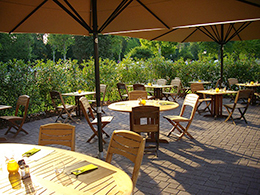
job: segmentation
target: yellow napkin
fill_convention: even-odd
[[[88,171],[93,170],[99,168],[95,165],[91,164],[87,165],[86,165],[82,167],[75,169],[70,172],[75,175],[76,175],[76,176]]]
[[[29,157],[35,154],[36,153],[42,149],[38,149],[34,148],[28,151],[21,155],[24,157]]]

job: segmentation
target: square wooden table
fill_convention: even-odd
[[[216,92],[216,90],[200,90],[196,92],[204,94],[209,95],[212,97],[211,104],[211,114],[208,116],[211,116],[215,118],[220,117],[228,117],[222,114],[223,99],[223,95],[226,94],[236,94],[237,92],[238,91],[223,90],[221,88],[219,92]],[[206,114],[205,116],[207,116]]]
[[[256,104],[256,96],[254,94],[257,90],[258,87],[260,87],[260,83],[252,83],[254,84],[246,83],[237,83],[236,85],[240,87],[243,87],[248,88],[253,90],[252,102],[251,100],[252,104]]]
[[[77,116],[81,116],[80,108],[80,104],[79,101],[80,97],[87,95],[94,95],[97,93],[94,91],[81,91],[81,93],[77,92],[64,93],[61,95],[66,96],[74,96],[75,98],[75,105],[77,106],[76,110],[76,114]]]

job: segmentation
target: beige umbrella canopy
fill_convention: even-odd
[[[259,16],[259,7],[250,4],[235,0],[216,0],[212,1],[206,0],[118,0],[97,0],[97,19],[98,31],[102,33],[114,32],[130,30],[167,28],[169,29],[173,27],[180,26],[204,23],[243,19],[248,18],[255,18]],[[37,33],[51,33],[70,34],[89,35],[93,29],[92,5],[91,0],[4,0],[0,0],[0,32],[14,32]]]
[[[165,30],[142,31],[120,32],[112,33],[123,36],[128,36],[142,38],[150,40],[168,41],[175,42],[202,42],[213,41],[219,44],[221,53],[220,57],[221,65],[221,71],[220,75],[221,79],[220,85],[223,80],[223,54],[224,46],[227,42],[231,41],[252,40],[256,39],[260,39],[260,18],[253,18],[255,19],[250,19],[231,21],[212,23],[201,24],[191,25],[185,26],[175,27],[169,30],[163,29]]]
[[[206,23],[255,18],[259,17],[259,5],[257,0],[186,0],[0,0],[0,32],[35,33],[53,33],[64,34],[87,35],[93,35],[94,49],[95,71],[97,107],[97,112],[99,139],[99,155],[102,156],[103,147],[102,143],[101,122],[100,89],[98,51],[98,33],[107,33],[123,31],[129,31],[145,29],[160,30],[180,26]],[[136,35],[130,33],[129,36]]]

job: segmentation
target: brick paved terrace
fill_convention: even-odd
[[[253,195],[260,194],[260,105],[250,105],[246,115],[248,121],[248,125],[243,121],[238,121],[237,125],[233,125],[231,121],[224,122],[225,118],[218,118],[215,120],[209,117],[205,117],[196,113],[192,124],[188,130],[195,139],[192,140],[185,136],[179,142],[174,135],[167,137],[167,133],[171,129],[171,125],[163,116],[169,114],[179,114],[180,108],[183,100],[179,99],[180,107],[174,110],[161,112],[160,127],[160,136],[168,140],[168,144],[161,143],[157,158],[154,154],[145,154],[143,158],[143,162],[141,166],[140,173],[134,193],[135,195],[144,194],[148,195],[165,194],[176,194],[180,195],[189,194],[200,194],[204,195],[211,194],[233,194],[240,195],[244,194]],[[84,153],[93,156],[97,156],[98,147],[98,143],[96,139],[90,143],[86,143],[86,140],[93,134],[86,121],[83,117],[78,123],[70,123],[76,126],[76,152]],[[13,134],[6,135],[8,142],[37,144],[40,125],[54,122],[57,118],[55,117],[45,119],[31,122],[24,124],[24,128],[30,133],[26,136],[22,131],[16,138],[12,138]],[[111,135],[114,130],[123,129],[129,129],[129,114],[112,111],[105,107],[106,115],[111,115],[115,118],[110,124],[105,127],[105,131]],[[113,163],[114,165],[120,167],[130,174],[132,169],[132,163],[122,157],[115,157]],[[0,137],[3,136],[7,129],[0,129]],[[108,143],[104,145],[104,155],[105,157]],[[223,108],[224,115],[228,113]],[[104,138],[109,142],[109,138]],[[226,98],[224,101],[229,102]]]

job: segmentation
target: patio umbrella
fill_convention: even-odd
[[[241,1],[235,0],[217,0],[213,1],[205,0],[199,0],[195,1],[191,0],[22,0],[0,0],[0,32],[35,33],[53,33],[66,34],[89,35],[93,35],[94,49],[95,71],[97,107],[97,112],[99,139],[99,151],[102,156],[103,149],[101,127],[100,87],[98,53],[98,33],[105,33],[123,31],[128,31],[142,29],[171,29],[172,27],[195,24],[213,22],[242,19],[247,18],[255,18],[259,16],[259,8],[254,5],[254,0]]]
[[[170,30],[166,30],[142,31],[120,32],[112,33],[115,34],[119,34],[123,36],[128,36],[142,38],[150,40],[168,41],[175,42],[202,42],[213,41],[219,44],[220,48],[220,69],[221,67],[220,76],[221,79],[220,84],[221,85],[223,81],[223,57],[224,45],[230,41],[236,41],[249,40],[260,39],[260,18],[253,18],[255,19],[250,19],[231,21],[201,24],[189,25],[185,26],[175,27]]]

